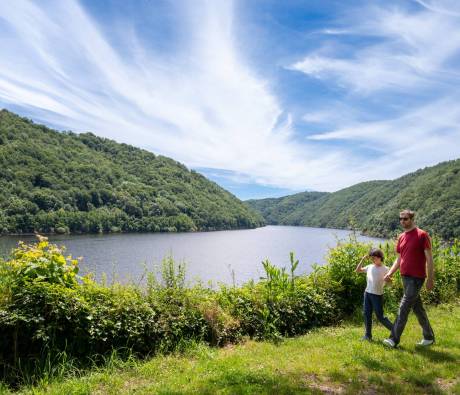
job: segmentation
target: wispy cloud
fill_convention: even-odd
[[[87,130],[173,157],[192,167],[225,169],[250,176],[254,182],[296,188],[309,186],[323,189],[328,187],[325,183],[317,181],[317,174],[336,170],[338,153],[321,157],[306,145],[300,146],[292,140],[292,128],[290,118],[270,91],[269,84],[251,71],[238,52],[234,34],[235,22],[232,2],[199,1],[188,4],[186,8],[175,11],[182,16],[186,39],[172,61],[145,50],[139,37],[133,36],[132,49],[124,48],[132,57],[121,56],[103,35],[97,24],[76,1],[68,1],[39,3],[21,0],[1,3],[1,16],[5,33],[0,51],[0,100],[39,111],[42,120],[67,128]],[[309,169],[319,165],[320,169],[313,175]]]
[[[323,55],[324,49],[320,48],[289,66],[290,69],[299,71],[311,76],[329,81],[334,80],[343,87],[361,94],[370,94],[380,90],[392,90],[421,89],[431,87],[433,83],[452,78],[459,79],[460,75],[456,70],[448,65],[448,61],[459,52],[460,44],[459,19],[428,10],[416,12],[411,12],[396,8],[370,8],[353,15],[356,24],[354,29],[348,29],[347,33],[375,39],[373,43],[347,48],[346,55],[335,54],[331,56]]]
[[[279,73],[290,73],[294,70],[323,81],[332,90],[339,90],[341,95],[321,108],[310,108],[298,119],[276,94],[272,82],[254,71],[242,50],[242,40],[257,40],[256,37],[239,37],[242,2],[201,0],[190,2],[167,2],[178,23],[173,28],[176,43],[166,52],[148,41],[160,39],[143,36],[136,28],[136,21],[113,22],[109,31],[97,17],[75,0],[33,2],[25,0],[0,3],[0,104],[24,108],[30,117],[67,129],[89,131],[175,158],[190,167],[212,169],[232,181],[295,189],[335,190],[366,179],[394,177],[420,166],[460,154],[453,141],[458,137],[458,114],[455,110],[459,77],[453,61],[460,47],[460,22],[447,2],[419,1],[417,13],[394,7],[361,9],[350,17],[349,23],[337,23],[320,31],[329,41],[336,40],[339,45],[320,45]],[[397,114],[390,117],[363,116],[367,108],[360,107],[359,100],[375,100],[383,92],[390,99],[399,94]],[[430,100],[403,109],[401,100],[407,92],[419,92]],[[362,149],[372,145],[381,147],[382,156],[376,168],[375,158],[362,156]],[[445,155],[423,155],[427,143],[450,151]],[[371,40],[357,45],[340,42],[341,38],[363,37]],[[422,158],[408,165],[404,153],[412,146],[411,155]],[[324,134],[307,129],[313,124],[323,126]],[[148,2],[147,6],[155,7],[155,2]]]
[[[413,0],[421,5],[431,11],[437,12],[448,15],[455,16],[460,16],[460,3],[456,0]]]
[[[396,177],[410,163],[409,169],[414,170],[427,165],[427,158],[433,164],[445,160],[458,158],[460,154],[458,143],[460,136],[460,109],[454,104],[459,102],[460,96],[446,98],[408,112],[399,117],[373,122],[361,122],[342,120],[342,127],[330,132],[311,135],[309,139],[318,141],[347,140],[369,151],[369,162],[364,162],[361,170],[369,179],[378,178],[382,172],[391,176]],[[373,156],[372,152],[382,152],[378,157]]]
[[[300,60],[290,65],[288,69],[300,72],[343,90],[344,102],[354,102],[355,106],[344,112],[344,105],[337,109],[333,102],[329,108],[306,112],[302,119],[309,124],[322,124],[327,131],[310,134],[307,138],[313,141],[340,143],[342,148],[349,146],[351,158],[358,154],[362,157],[368,154],[357,167],[366,179],[396,177],[406,172],[442,161],[460,157],[460,111],[457,104],[460,98],[458,91],[459,86],[458,59],[460,52],[460,19],[457,15],[458,2],[417,1],[423,8],[416,10],[407,10],[393,6],[364,8],[349,15],[355,23],[348,21],[346,34],[368,39],[364,44],[346,47],[349,51],[345,56],[341,50],[334,53],[329,42],[324,48],[320,47]],[[378,109],[365,105],[369,103],[377,103]],[[377,120],[364,119],[374,116]]]

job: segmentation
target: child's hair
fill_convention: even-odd
[[[382,262],[384,262],[384,255],[383,251],[377,248],[372,248],[369,253],[369,256],[373,256],[380,257]]]

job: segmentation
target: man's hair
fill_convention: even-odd
[[[373,256],[380,257],[382,262],[384,262],[384,254],[382,250],[377,248],[372,248],[369,253],[369,256]]]
[[[415,215],[415,212],[409,209],[406,209],[402,211],[401,210],[400,215],[402,214],[406,214],[410,219],[414,219]]]

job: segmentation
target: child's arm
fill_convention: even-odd
[[[356,273],[364,273],[365,271],[362,267],[364,260],[370,256],[368,255],[366,255],[362,257],[355,270]]]

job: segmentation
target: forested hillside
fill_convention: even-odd
[[[341,228],[354,227],[369,235],[389,237],[400,231],[398,217],[399,211],[407,207],[417,212],[417,222],[419,226],[446,239],[460,236],[460,160],[454,160],[416,171],[395,180],[387,181],[373,181],[361,183],[333,193],[318,193],[306,192],[275,199],[249,200],[247,204],[260,212],[269,224],[301,225],[318,227]]]
[[[183,231],[252,228],[263,224],[263,218],[225,190],[196,172],[173,160],[135,147],[98,137],[90,133],[57,132],[2,109],[0,116],[0,233],[41,232],[88,232]]]
[[[329,194],[325,192],[303,192],[281,198],[270,198],[249,200],[245,202],[262,215],[267,223],[272,224],[281,224],[282,219],[294,212],[299,208],[309,206],[315,201]]]

